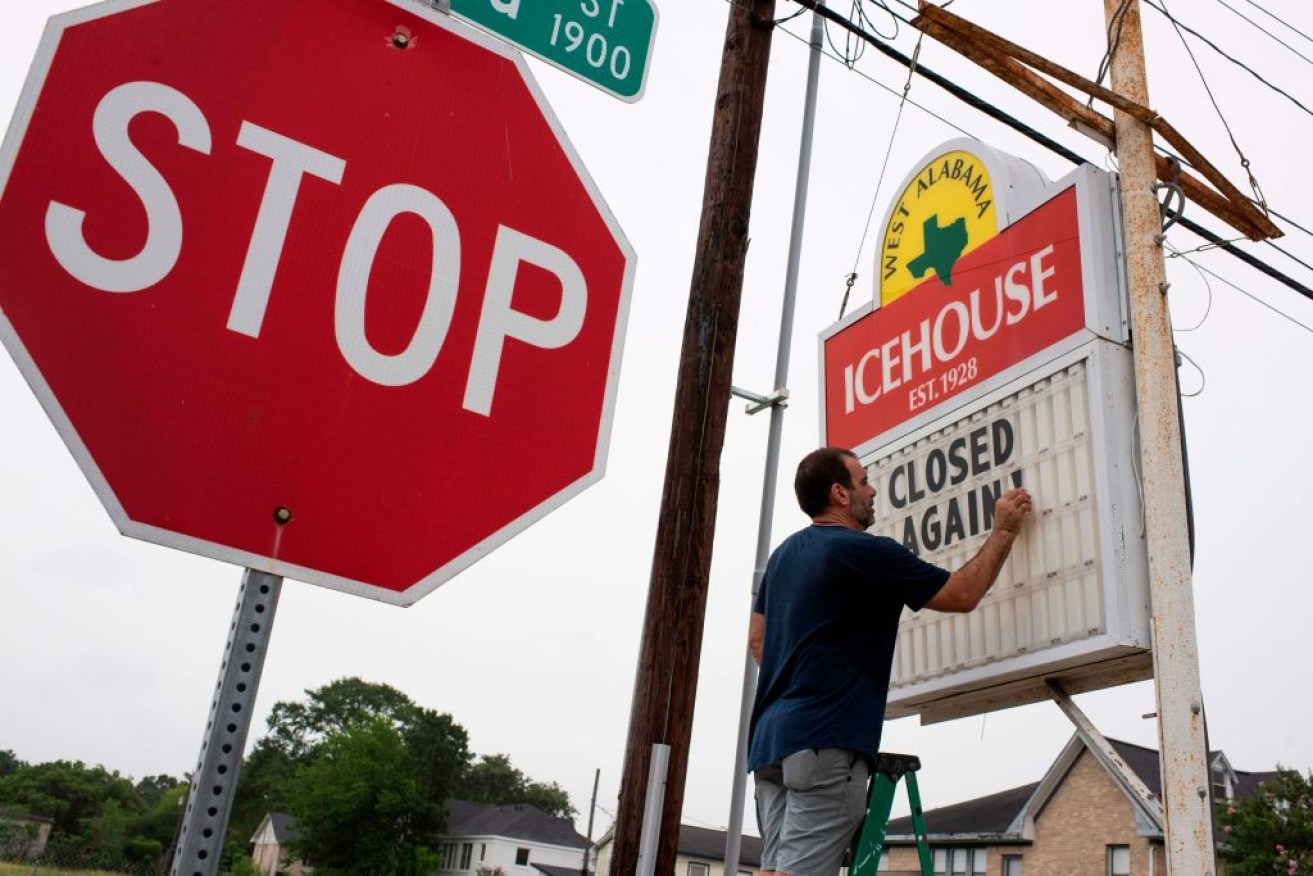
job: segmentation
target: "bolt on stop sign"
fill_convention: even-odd
[[[51,19],[0,155],[0,336],[122,532],[133,537],[399,604],[411,603],[594,481],[603,473],[634,263],[632,251],[517,52],[422,7],[380,0],[114,0]]]

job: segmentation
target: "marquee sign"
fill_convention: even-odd
[[[919,712],[944,717],[1045,698],[1044,678],[1058,678],[1073,692],[1145,676],[1149,668],[1147,557],[1140,531],[1140,504],[1133,465],[1133,363],[1129,349],[1098,339],[1045,368],[1040,376],[963,409],[958,417],[865,462],[877,489],[875,533],[892,537],[938,565],[954,570],[974,555],[989,533],[995,501],[1005,490],[1022,485],[1035,496],[1037,509],[995,584],[976,610],[968,614],[906,612],[900,625],[888,704],[889,717]]]
[[[1088,165],[1049,185],[1029,166],[969,141],[953,141],[928,155],[889,208],[881,261],[880,307],[873,303],[821,334],[823,443],[855,449],[877,489],[875,533],[893,538],[932,563],[954,570],[974,556],[992,528],[994,504],[1006,489],[1025,486],[1038,507],[993,589],[970,615],[906,611],[900,625],[888,704],[889,717],[918,713],[928,721],[1045,699],[1045,679],[1059,679],[1073,693],[1142,678],[1151,673],[1147,566],[1134,468],[1134,373],[1121,294],[1113,180]]]

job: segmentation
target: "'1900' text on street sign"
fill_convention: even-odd
[[[635,102],[642,96],[656,30],[657,12],[651,0],[451,0],[451,12],[500,36],[524,50],[628,102]]]

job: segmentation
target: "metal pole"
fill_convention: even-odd
[[[171,872],[172,876],[213,876],[219,872],[221,854],[252,714],[282,584],[281,577],[246,568],[243,578],[215,693],[199,761],[192,780]]]
[[[596,803],[600,778],[600,768],[596,768],[594,782],[590,804],[586,838],[589,845],[589,849],[585,851],[583,866],[581,872],[585,876],[590,872],[589,861],[589,856],[592,850],[592,837],[594,825],[594,818],[596,810]]]
[[[824,22],[821,11],[813,10],[810,50],[793,210],[790,244],[787,261],[780,331],[778,341],[774,388],[778,392],[787,386],[797,286],[808,191]],[[741,854],[742,823],[744,815],[747,777],[746,766],[748,733],[757,680],[757,666],[751,655],[746,654],[724,861],[725,873],[731,876],[737,872]],[[784,405],[776,403],[771,407],[750,605],[755,602],[770,551],[783,421]]]
[[[1203,707],[1200,687],[1175,369],[1175,352],[1166,298],[1167,282],[1161,243],[1161,221],[1156,193],[1152,133],[1148,126],[1121,112],[1114,113],[1131,314],[1152,609],[1153,653],[1158,710],[1168,875],[1213,874],[1215,866]],[[1138,0],[1103,0],[1110,34],[1110,72],[1113,90],[1142,105],[1149,106]]]
[[[636,876],[654,876],[657,854],[658,841],[660,837],[668,766],[671,749],[669,745],[657,743],[652,745],[648,779],[640,837]]]

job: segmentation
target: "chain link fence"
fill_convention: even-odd
[[[35,826],[0,821],[0,876],[139,876],[165,876],[168,871],[167,855],[149,860],[131,860],[123,856],[84,846],[58,836],[46,838]]]

